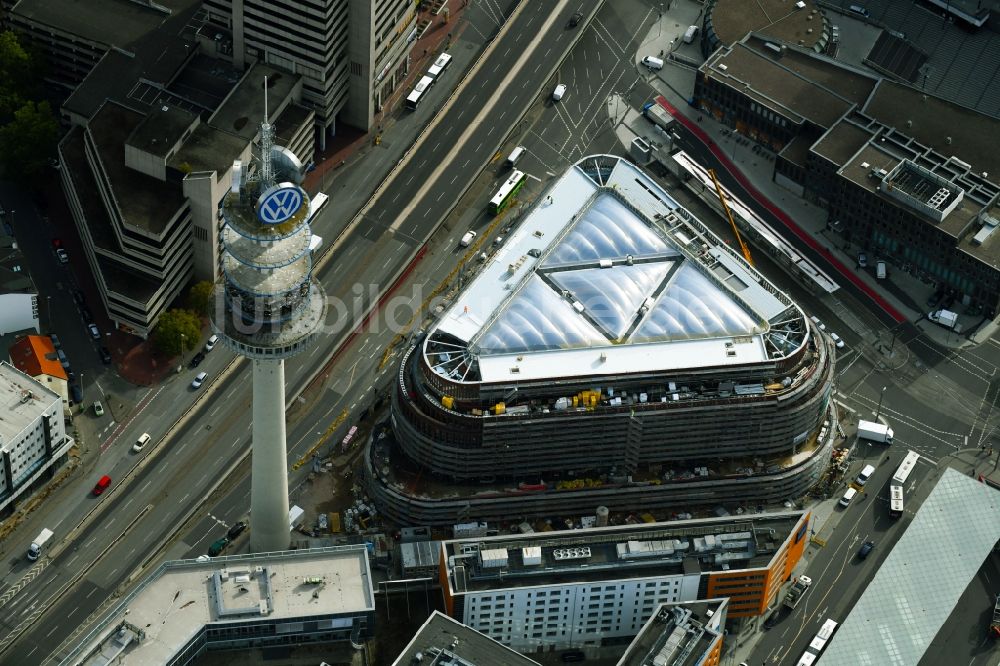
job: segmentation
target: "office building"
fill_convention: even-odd
[[[704,519],[444,541],[441,554],[441,583],[449,616],[521,652],[614,644],[638,634],[660,604],[728,597],[728,618],[747,618],[761,615],[774,603],[780,587],[790,576],[808,541],[809,514],[803,511],[736,517]]]
[[[62,107],[75,122],[59,145],[60,180],[84,247],[84,253],[109,316],[119,329],[147,338],[160,316],[193,281],[218,279],[222,201],[231,186],[233,160],[249,160],[258,130],[258,119],[264,118],[262,87],[268,79],[269,118],[279,130],[284,144],[312,155],[311,114],[295,102],[301,94],[301,80],[264,65],[256,65],[240,77],[207,59],[174,60],[165,55],[160,64],[178,77],[195,80],[202,87],[186,91],[199,105],[182,99],[169,90],[148,89],[149,99],[136,100],[132,89],[122,89],[131,64],[117,54],[105,58]]]
[[[698,72],[694,90],[695,106],[777,152],[773,180],[828,210],[830,228],[859,249],[870,251],[901,269],[938,285],[939,293],[965,306],[968,313],[995,317],[1000,310],[1000,220],[1000,158],[984,138],[1000,135],[1000,121],[902,82],[879,77],[793,45],[785,45],[776,53],[765,41],[752,35],[711,55]]]
[[[209,651],[232,651],[344,641],[359,649],[374,635],[375,605],[371,574],[364,544],[255,555],[219,557],[208,561],[172,561],[164,563],[111,608],[103,612],[85,628],[81,638],[60,656],[63,666],[95,666],[107,664],[152,664],[175,666],[197,663],[200,656]]]
[[[392,399],[393,438],[375,444],[370,456],[369,485],[382,510],[405,524],[461,523],[461,508],[477,520],[592,510],[600,504],[614,510],[645,509],[698,499],[700,503],[800,497],[828,465],[832,430],[823,426],[830,419],[834,353],[830,339],[818,334],[803,311],[636,166],[613,156],[591,156],[581,160],[555,181],[437,321],[404,354]],[[409,481],[421,476],[432,481],[416,487]]]
[[[392,666],[413,666],[417,664],[424,666],[539,666],[537,662],[470,628],[435,610],[392,664]]]
[[[662,605],[656,610],[623,654],[617,666],[716,666],[720,663],[728,599],[722,598]]]
[[[0,263],[0,335],[32,330],[36,333],[40,332],[40,307],[38,291],[30,274],[22,253],[12,232],[12,224],[16,211],[6,210],[0,205]]]
[[[366,130],[372,126],[386,99],[406,76],[409,65],[409,49],[416,36],[416,5],[410,0],[323,0],[306,4],[290,0],[205,0],[209,25],[218,26],[220,42],[232,42],[232,60],[239,69],[257,61],[295,73],[303,78],[303,102],[314,114],[321,150],[337,121]]]
[[[0,409],[4,415],[0,423],[0,513],[6,513],[14,507],[17,499],[30,490],[39,482],[45,480],[54,468],[64,460],[75,441],[66,434],[63,415],[64,409],[63,396],[48,386],[20,371],[7,362],[0,362]]]
[[[834,28],[827,15],[815,0],[790,3],[785,0],[760,0],[750,3],[740,0],[710,0],[705,4],[700,43],[703,55],[707,57],[721,46],[730,45],[740,40],[749,32],[753,32],[764,38],[780,44],[793,44],[820,53],[825,52],[833,39]]]

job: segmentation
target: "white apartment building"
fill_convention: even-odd
[[[607,645],[636,635],[660,605],[726,596],[737,610],[728,616],[747,617],[763,613],[788,577],[804,546],[809,513],[799,511],[729,517],[460,539],[443,542],[441,552],[443,589],[446,609],[452,618],[520,652]]]
[[[28,490],[68,452],[73,443],[64,426],[62,397],[39,382],[17,370],[9,362],[0,362],[0,411],[4,415],[0,422],[0,513],[11,507],[17,498]]]
[[[307,3],[290,0],[205,0],[209,23],[230,31],[231,37],[220,33],[220,42],[232,42],[232,60],[239,69],[257,60],[303,77],[303,103],[315,113],[321,149],[325,147],[327,132],[333,132],[336,120],[367,130],[372,127],[385,99],[405,77],[409,66],[409,47],[416,38],[416,4],[410,0],[318,0]]]

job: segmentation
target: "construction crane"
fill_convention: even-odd
[[[724,193],[713,169],[708,169],[708,173],[711,177],[725,213],[731,225],[744,257],[751,266],[755,266],[749,248],[741,236],[735,221],[726,201]]]

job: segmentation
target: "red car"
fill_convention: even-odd
[[[111,478],[107,475],[103,475],[94,487],[92,492],[94,496],[100,496],[111,484]]]
[[[62,248],[63,246],[61,239],[57,238],[53,238],[51,242],[53,250],[56,250]]]

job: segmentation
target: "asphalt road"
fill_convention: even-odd
[[[415,155],[365,212],[360,224],[336,246],[332,259],[318,275],[331,297],[344,305],[334,315],[322,344],[287,363],[288,386],[297,387],[333,351],[365,310],[436,227],[452,204],[490,160],[510,128],[501,117],[508,113],[513,124],[517,108],[525,108],[540,96],[544,81],[580,31],[566,30],[565,23],[577,7],[555,1],[527,3],[498,44],[487,66],[480,68],[426,136]],[[128,483],[98,499],[107,509],[96,521],[50,551],[52,557],[8,589],[16,591],[3,606],[0,635],[5,638],[25,630],[3,656],[18,663],[32,663],[63,639],[144,561],[151,546],[167,541],[181,518],[201,504],[205,489],[245,451],[249,443],[249,385],[241,376],[245,368],[211,389],[215,392],[169,442],[157,445],[155,458]],[[358,410],[371,400],[369,389],[353,395],[346,392],[355,375],[370,385],[383,348],[361,340],[342,358],[357,359],[344,384],[331,375],[327,392],[289,433],[290,462],[303,454],[325,427],[343,409]],[[230,496],[241,500],[221,500],[222,512],[210,511],[212,524],[199,521],[187,547],[194,549],[245,514],[247,493],[238,483]],[[46,609],[46,602],[81,569],[86,578]],[[181,381],[170,384],[171,394],[150,399],[178,402],[173,392],[185,390]],[[113,446],[121,458],[132,440],[132,432]],[[116,473],[130,462],[117,462],[110,469]],[[429,268],[450,269],[443,260]],[[381,327],[387,337],[396,333],[387,326]],[[226,352],[209,355],[221,360]]]

